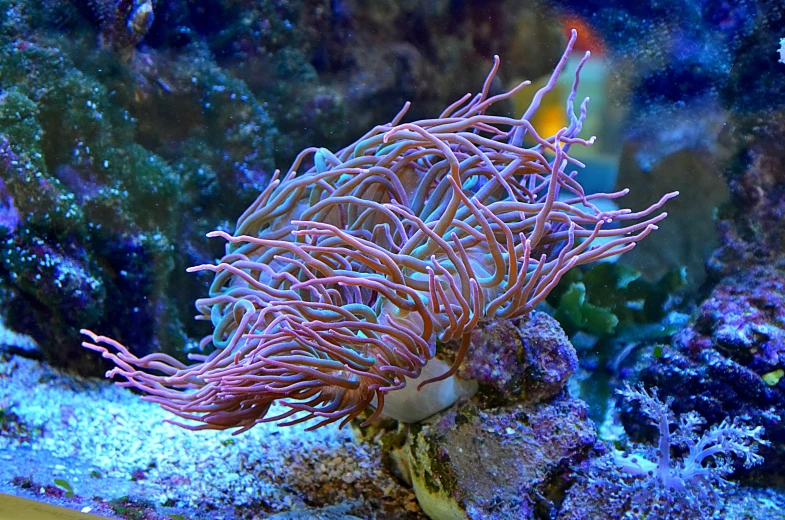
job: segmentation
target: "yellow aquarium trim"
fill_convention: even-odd
[[[104,517],[83,513],[70,509],[43,503],[15,496],[0,493],[0,520],[90,520],[92,519],[99,520]]]

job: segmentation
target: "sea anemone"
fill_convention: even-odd
[[[667,215],[657,213],[674,192],[640,213],[624,209],[601,211],[594,201],[622,197],[627,191],[587,195],[568,168],[584,166],[568,153],[572,145],[589,146],[594,140],[577,137],[587,114],[588,97],[574,112],[580,70],[590,53],[581,59],[566,106],[570,123],[551,137],[541,137],[529,122],[545,94],[553,89],[577,38],[575,30],[548,83],[538,91],[521,119],[486,114],[488,108],[529,85],[525,81],[506,93],[488,96],[500,62],[497,56],[480,93],[462,97],[435,118],[400,124],[409,106],[408,102],[389,124],[377,126],[354,143],[335,153],[320,147],[302,150],[285,176],[276,171],[268,187],[239,218],[234,235],[218,230],[207,235],[227,241],[225,256],[215,265],[198,265],[188,270],[216,273],[208,297],[197,300],[198,319],[211,320],[215,331],[201,342],[202,349],[214,348],[209,355],[191,357],[199,363],[187,365],[159,352],[139,358],[116,341],[84,331],[92,339],[83,345],[98,351],[118,365],[106,375],[124,377],[121,385],[134,387],[175,415],[201,423],[185,428],[247,430],[260,421],[281,421],[286,425],[319,418],[311,429],[340,419],[343,426],[372,405],[371,421],[408,385],[420,390],[417,409],[401,419],[413,421],[436,412],[473,390],[454,376],[470,347],[470,332],[483,320],[519,318],[539,305],[569,268],[629,251]],[[282,404],[284,412],[269,414],[272,403]]]

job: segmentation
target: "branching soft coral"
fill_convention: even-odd
[[[598,464],[599,468],[591,478],[594,489],[588,492],[602,498],[607,503],[603,509],[625,518],[645,518],[649,520],[671,518],[712,518],[721,505],[722,492],[732,484],[724,478],[734,470],[734,460],[740,461],[747,469],[764,461],[757,453],[758,445],[767,443],[762,437],[764,432],[762,427],[750,427],[736,420],[732,421],[727,419],[699,434],[706,421],[696,412],[684,413],[677,418],[670,408],[673,399],[660,400],[655,389],[627,386],[618,393],[630,403],[638,402],[641,413],[657,428],[659,439],[656,447],[635,447],[630,451],[614,450]]]
[[[528,81],[503,94],[488,96],[499,62],[497,57],[479,95],[468,94],[445,109],[440,117],[401,124],[409,104],[388,124],[377,126],[351,145],[335,153],[319,147],[303,150],[283,177],[277,171],[269,185],[239,219],[233,235],[218,230],[209,235],[227,240],[226,255],[215,265],[199,265],[190,270],[216,273],[208,297],[198,300],[199,319],[210,320],[216,329],[201,345],[215,350],[188,366],[160,353],[138,358],[116,341],[87,332],[92,341],[84,344],[118,364],[108,375],[118,375],[174,414],[203,423],[189,428],[249,428],[258,422],[284,420],[288,425],[314,418],[322,419],[314,427],[341,419],[343,425],[372,405],[380,415],[386,400],[419,376],[436,354],[436,344],[456,343],[453,363],[419,385],[435,388],[453,377],[470,346],[470,333],[482,319],[521,317],[540,303],[568,269],[625,252],[651,232],[666,213],[656,214],[673,192],[642,212],[626,210],[601,211],[592,201],[619,198],[628,191],[586,195],[569,168],[583,165],[568,154],[572,146],[589,146],[594,141],[578,137],[587,113],[588,98],[574,111],[579,73],[589,54],[582,58],[566,106],[570,124],[551,137],[540,136],[530,122],[544,95],[553,89],[577,38],[575,31],[548,84],[538,91],[522,119],[487,115],[488,108],[528,85]],[[267,412],[275,401],[289,409],[272,417]]]
[[[733,471],[732,455],[739,458],[747,468],[761,463],[763,459],[756,452],[758,444],[764,444],[762,427],[751,428],[736,421],[732,422],[726,419],[718,425],[714,425],[701,435],[697,433],[707,421],[694,411],[680,415],[678,421],[671,410],[672,398],[662,401],[658,398],[656,388],[649,391],[642,387],[634,388],[627,386],[618,393],[629,402],[639,402],[641,412],[658,428],[659,439],[657,449],[652,451],[649,457],[633,456],[622,453],[616,453],[616,463],[630,475],[655,477],[665,489],[684,491],[691,485],[697,485],[702,482],[710,485],[723,486],[729,484],[723,478]],[[683,447],[687,452],[681,460],[673,460],[671,450],[675,447]]]

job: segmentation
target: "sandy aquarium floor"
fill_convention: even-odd
[[[41,362],[4,352],[3,345],[20,345],[25,339],[0,328],[0,492],[112,518],[140,520],[257,519],[294,520],[345,520],[360,519],[425,520],[412,492],[395,481],[382,467],[379,447],[356,439],[350,430],[329,426],[307,433],[303,424],[286,428],[264,423],[237,437],[228,432],[192,432],[164,422],[170,415],[131,392],[100,379],[87,379],[65,374]],[[785,518],[785,491],[741,487],[730,497],[725,514],[728,519]]]
[[[378,447],[356,441],[350,430],[327,426],[314,432],[304,432],[305,425],[281,428],[271,424],[261,425],[236,437],[227,432],[190,432],[162,421],[170,416],[155,405],[141,401],[138,395],[104,381],[73,377],[38,362],[18,356],[0,355],[0,493],[12,494],[114,518],[158,519],[305,518],[424,518],[412,492],[403,487],[382,469]]]

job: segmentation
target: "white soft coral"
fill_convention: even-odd
[[[656,388],[648,390],[641,386],[632,388],[628,385],[618,393],[630,403],[638,403],[640,411],[659,432],[657,446],[634,445],[625,452],[614,448],[599,465],[601,471],[595,471],[590,480],[595,487],[603,490],[611,501],[627,504],[626,518],[707,518],[717,511],[722,498],[722,492],[732,484],[725,479],[734,470],[734,460],[740,460],[746,469],[761,463],[764,459],[756,452],[760,444],[768,444],[762,437],[765,430],[760,426],[752,427],[735,420],[726,419],[699,434],[707,421],[694,411],[676,416],[671,409],[672,399],[660,400]],[[673,516],[675,511],[679,511],[679,515]]]

